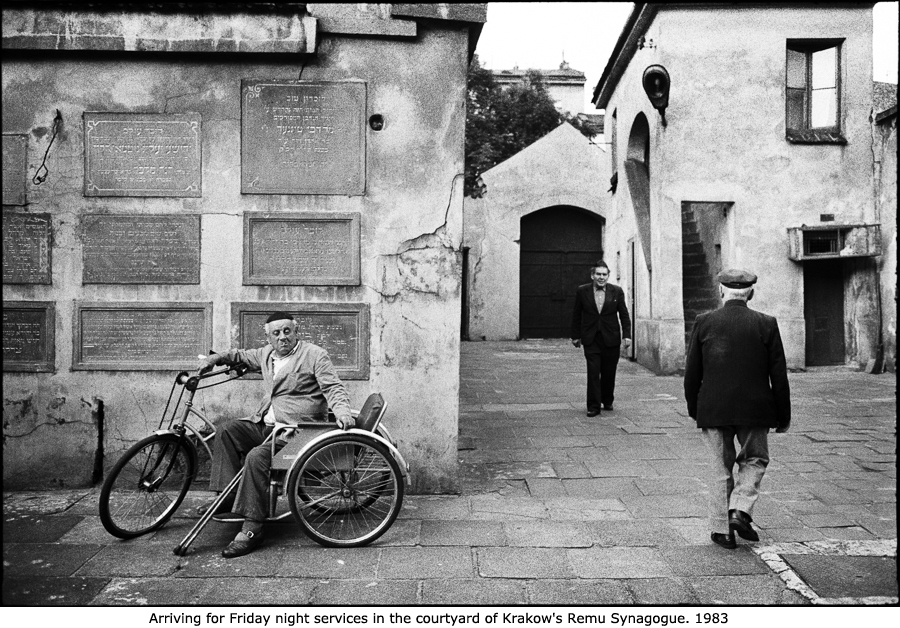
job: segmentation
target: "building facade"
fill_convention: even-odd
[[[674,373],[683,368],[686,345],[696,315],[719,306],[714,277],[722,267],[747,268],[760,277],[751,306],[778,318],[790,368],[835,364],[866,368],[879,358],[881,329],[879,264],[883,263],[883,226],[873,194],[872,95],[872,4],[814,6],[791,3],[768,6],[666,4],[636,4],[594,92],[594,105],[606,110],[606,137],[610,145],[611,191],[605,243],[606,252],[631,299],[634,322],[633,358],[659,373]],[[660,65],[669,76],[668,105],[655,107],[645,88],[645,71]],[[651,69],[646,86],[651,92],[659,88]]]
[[[382,392],[389,406],[386,422],[410,466],[413,492],[457,491],[457,447],[459,324],[466,74],[486,13],[486,5],[456,5],[134,2],[111,10],[81,3],[8,2],[3,4],[2,99],[3,161],[3,318],[4,488],[83,486],[99,480],[124,449],[156,428],[175,372],[195,369],[198,355],[235,346],[254,347],[265,341],[261,326],[268,312],[285,309],[300,318],[303,337],[327,348],[357,408],[370,392]],[[202,408],[216,420],[249,414],[263,393],[261,381],[247,378],[203,394]]]

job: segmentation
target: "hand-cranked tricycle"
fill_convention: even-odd
[[[370,544],[390,528],[401,510],[405,484],[409,481],[408,467],[382,421],[387,406],[379,393],[370,394],[360,410],[353,413],[357,426],[347,430],[338,429],[334,422],[310,422],[290,425],[278,424],[268,438],[273,455],[269,489],[269,522],[293,516],[308,536],[321,545],[335,547],[355,547]],[[162,527],[182,503],[198,470],[198,450],[201,446],[211,458],[210,442],[215,436],[215,426],[193,403],[195,392],[237,379],[248,371],[242,364],[200,374],[177,373],[157,431],[134,444],[117,462],[103,483],[99,502],[100,518],[107,532],[124,539],[140,536]],[[217,514],[220,504],[235,490],[243,473],[241,469],[173,551],[177,556],[186,554],[189,546],[211,519],[232,520]],[[286,493],[290,509],[278,514],[278,496]],[[172,404],[176,389],[181,390]]]

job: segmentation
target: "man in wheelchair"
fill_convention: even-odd
[[[264,442],[276,425],[327,420],[329,407],[335,416],[338,427],[345,430],[354,426],[348,395],[326,351],[314,344],[299,340],[298,324],[289,313],[273,312],[264,324],[269,345],[258,349],[234,349],[202,358],[198,369],[202,375],[216,366],[243,364],[252,371],[261,372],[268,392],[253,415],[228,421],[218,431],[215,441],[210,484],[211,490],[222,492],[244,464],[244,473],[238,485],[236,498],[225,500],[217,510],[222,513],[229,510],[245,518],[242,530],[221,554],[226,558],[238,557],[251,552],[263,542],[263,522],[267,515],[267,488],[271,463],[271,447]],[[200,509],[202,515],[211,504]]]

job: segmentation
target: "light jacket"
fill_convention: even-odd
[[[351,419],[349,397],[343,384],[336,374],[334,367],[326,351],[318,346],[301,340],[297,348],[276,376],[274,372],[273,348],[269,345],[256,349],[234,349],[211,356],[217,365],[245,364],[252,371],[261,373],[268,392],[253,415],[246,419],[254,422],[261,421],[271,405],[277,422],[291,424],[307,421],[327,421],[329,406],[337,418]]]

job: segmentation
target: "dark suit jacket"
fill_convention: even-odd
[[[620,345],[622,338],[631,338],[631,324],[623,291],[618,285],[606,283],[606,294],[602,310],[598,312],[593,292],[593,282],[577,287],[571,334],[573,340],[580,339],[583,345],[590,345],[599,334],[601,344],[608,347]]]
[[[791,419],[790,397],[785,356],[776,318],[750,309],[744,301],[730,299],[718,310],[700,315],[696,320],[689,348],[684,379],[684,386],[689,415],[697,421],[698,427],[742,426],[759,427],[787,427]]]

